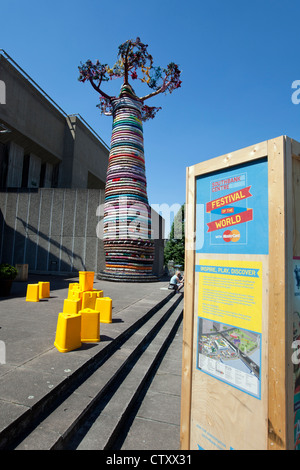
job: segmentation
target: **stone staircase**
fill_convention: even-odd
[[[56,388],[29,411],[1,432],[0,437],[0,450],[54,450],[85,449],[85,440],[90,438],[90,434],[96,430],[97,436],[92,439],[96,442],[94,450],[111,450],[123,431],[123,427],[135,406],[144,388],[173,339],[182,320],[183,308],[183,294],[170,293],[162,300],[158,301],[157,305],[142,314],[141,318],[114,338],[90,363],[70,376],[66,385]]]

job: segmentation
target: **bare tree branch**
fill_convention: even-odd
[[[94,89],[105,98],[109,100],[111,100],[112,97],[108,95],[100,89],[100,85],[97,86],[93,81],[94,80],[90,79],[89,80]]]
[[[129,40],[128,45],[124,58],[124,84],[128,84],[128,73],[129,69],[128,64],[128,55],[131,43]]]
[[[163,81],[163,83],[161,87],[157,90],[141,98],[139,98],[143,101],[153,97],[154,96],[163,92],[166,91],[171,82],[171,80],[170,79],[167,83],[166,81],[168,77],[168,75],[166,75]]]
[[[145,97],[138,98],[142,101],[144,101],[155,96],[164,91],[163,87],[160,87],[159,89],[149,94],[144,96]]]

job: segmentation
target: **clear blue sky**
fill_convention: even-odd
[[[186,167],[211,158],[284,134],[300,141],[300,107],[291,102],[292,82],[300,79],[299,38],[300,0],[208,0],[153,0],[149,2],[138,1],[64,0],[41,1],[33,0],[9,0],[0,4],[0,46],[69,114],[80,113],[109,145],[110,141],[112,118],[101,115],[97,107],[98,95],[89,85],[78,82],[78,64],[90,59],[114,65],[119,44],[139,36],[153,56],[155,65],[165,66],[172,61],[177,62],[182,70],[182,87],[170,95],[159,95],[146,104],[162,107],[155,119],[144,124],[145,154],[149,204],[181,204],[185,201]],[[118,93],[121,82],[116,80],[103,89],[109,94]]]

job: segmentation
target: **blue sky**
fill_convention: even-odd
[[[153,56],[155,65],[165,66],[172,61],[178,63],[182,71],[182,87],[170,95],[160,95],[148,101],[148,105],[163,107],[154,120],[144,123],[145,156],[149,204],[181,204],[185,202],[186,168],[199,162],[284,134],[300,141],[300,106],[292,103],[292,82],[300,79],[299,40],[300,4],[298,0],[215,0],[205,1],[153,0],[149,2],[136,1],[64,0],[45,2],[34,0],[9,0],[0,4],[0,46],[69,114],[78,113],[110,144],[112,118],[101,115],[97,107],[98,95],[89,84],[83,84],[78,81],[78,64],[89,59],[112,65],[116,62],[118,45],[139,35]],[[102,88],[110,95],[118,92],[121,82],[116,80]]]

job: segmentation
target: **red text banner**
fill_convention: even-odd
[[[208,227],[208,232],[211,232],[217,230],[226,228],[235,225],[247,222],[253,220],[253,209],[249,209],[245,211],[238,214],[227,217],[211,222],[207,223]]]
[[[239,190],[222,197],[206,203],[206,212],[210,212],[214,210],[231,204],[247,198],[253,196],[250,192],[251,185],[247,187]]]

